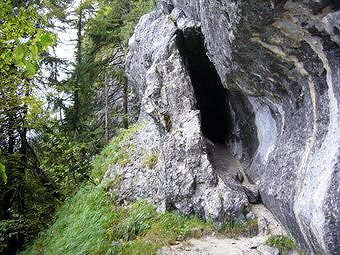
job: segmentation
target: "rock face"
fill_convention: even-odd
[[[127,71],[130,82],[135,85],[139,95],[141,107],[139,121],[142,127],[126,144],[129,148],[130,160],[125,166],[117,166],[106,174],[106,179],[111,179],[118,175],[121,181],[116,190],[120,200],[137,200],[143,198],[149,198],[158,206],[159,211],[170,210],[176,210],[186,214],[195,213],[207,219],[212,219],[217,222],[234,219],[240,217],[248,212],[248,201],[241,185],[232,178],[227,176],[228,182],[223,181],[214,171],[208,158],[206,140],[202,135],[200,121],[200,112],[196,107],[196,102],[193,88],[180,46],[183,42],[183,36],[170,18],[165,16],[160,12],[155,12],[143,17],[136,28],[136,32],[130,41],[130,51],[127,62]]]
[[[229,219],[236,219],[247,213],[248,201],[240,182],[233,178],[233,173],[222,173],[214,168],[209,152],[214,150],[216,144],[224,144],[242,164],[247,178],[254,184],[258,185],[262,201],[294,236],[307,254],[336,254],[339,250],[339,222],[340,116],[339,112],[340,90],[340,33],[340,14],[338,1],[309,1],[201,0],[158,0],[158,10],[142,17],[130,42],[127,63],[127,72],[130,84],[136,89],[139,98],[140,112],[139,121],[143,126],[129,141],[136,146],[131,150],[131,161],[125,166],[119,166],[107,172],[107,179],[118,173],[122,180],[116,191],[119,198],[127,200],[149,198],[162,210],[166,209],[175,210],[188,214],[195,213],[218,222]],[[147,166],[150,159],[157,159],[151,167]]]

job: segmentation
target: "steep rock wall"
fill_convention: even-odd
[[[231,177],[226,181],[221,181],[208,159],[209,145],[203,135],[213,140],[209,134],[202,132],[204,126],[214,122],[203,118],[206,103],[200,103],[197,88],[205,75],[215,80],[214,71],[220,77],[210,85],[217,89],[219,82],[223,85],[228,114],[227,132],[223,136],[229,149],[241,162],[250,181],[258,185],[263,202],[296,238],[305,251],[311,254],[336,254],[339,250],[339,145],[340,57],[339,46],[340,14],[338,1],[291,1],[179,0],[167,1],[159,0],[157,11],[147,15],[142,18],[130,43],[130,51],[127,62],[127,71],[130,83],[138,92],[141,111],[139,121],[145,126],[130,140],[146,150],[146,154],[156,151],[159,159],[152,171],[147,171],[137,149],[132,163],[115,171],[125,178],[117,191],[123,199],[151,198],[160,208],[176,210],[186,213],[194,212],[217,221],[239,217],[247,212],[248,202],[240,184]],[[203,65],[212,72],[198,76],[197,65]],[[204,90],[205,100],[214,100],[208,89]],[[205,47],[203,55],[200,40]],[[205,59],[201,55],[209,56],[209,60]],[[213,108],[208,113],[213,114]],[[107,176],[113,175],[113,170]]]
[[[138,24],[135,34],[130,40],[130,50],[127,62],[127,72],[130,83],[134,85],[138,92],[140,104],[139,129],[125,145],[129,159],[123,164],[117,165],[106,173],[105,180],[110,180],[119,177],[119,184],[114,188],[120,202],[146,198],[155,203],[160,211],[173,210],[189,215],[195,213],[207,219],[212,219],[217,222],[235,219],[247,213],[249,205],[246,195],[241,185],[230,176],[226,176],[229,182],[224,182],[214,171],[208,157],[208,149],[201,131],[200,118],[200,111],[195,107],[196,103],[193,86],[179,45],[183,44],[183,36],[173,22],[161,12],[154,12],[143,17]]]

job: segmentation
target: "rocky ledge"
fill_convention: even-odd
[[[120,181],[114,189],[120,201],[129,201],[143,198],[151,200],[160,211],[171,210],[187,214],[195,213],[205,218],[220,222],[227,220],[242,220],[249,210],[249,203],[259,202],[256,198],[257,186],[263,202],[295,238],[308,254],[336,254],[339,250],[339,218],[340,120],[339,108],[340,94],[339,84],[340,68],[340,14],[338,1],[306,1],[204,0],[159,0],[157,10],[142,17],[129,44],[129,53],[126,67],[129,83],[136,91],[140,108],[139,122],[142,126],[126,143],[130,156],[129,162],[118,165],[108,171],[105,178],[110,179],[119,176]]]

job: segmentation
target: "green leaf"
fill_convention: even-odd
[[[1,163],[0,164],[0,179],[2,179],[2,181],[6,184],[7,182],[7,178],[5,166]]]
[[[53,45],[56,41],[56,35],[52,33],[48,32],[47,32],[43,34],[40,39],[40,44],[42,48],[42,50],[47,50],[49,46]]]
[[[38,71],[39,67],[36,63],[32,62],[27,62],[26,65],[26,73],[29,78],[33,77],[36,73]]]
[[[33,44],[34,45],[30,45],[29,49],[30,49],[32,59],[37,61],[39,58],[38,52],[38,48],[37,45]]]
[[[13,53],[14,54],[14,58],[16,65],[21,66],[25,65],[23,64],[23,60],[26,54],[27,50],[25,45],[21,44],[22,45],[18,45],[15,49]]]

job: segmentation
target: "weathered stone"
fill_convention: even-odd
[[[339,207],[339,189],[337,184],[339,164],[339,80],[340,76],[339,29],[339,4],[334,1],[241,1],[224,0],[220,1],[201,0],[197,1],[183,0],[173,0],[174,9],[184,12],[183,16],[201,25],[209,58],[213,62],[225,88],[229,90],[229,100],[233,126],[232,134],[228,140],[235,156],[243,162],[247,176],[255,183],[259,185],[262,200],[296,238],[303,249],[312,254],[336,254],[339,249],[338,223]]]
[[[280,253],[279,249],[265,245],[259,245],[261,246],[257,247],[257,251],[259,251],[261,255],[280,255]]]
[[[218,173],[207,154],[213,147],[207,147],[202,131],[215,143],[225,140],[230,151],[243,164],[247,178],[259,187],[262,201],[294,236],[307,254],[336,254],[339,250],[339,162],[340,154],[339,100],[340,59],[339,42],[339,4],[335,1],[292,1],[176,0],[158,0],[159,10],[142,17],[130,42],[127,70],[130,85],[137,89],[141,110],[139,120],[145,126],[130,140],[139,148],[144,148],[144,152],[134,150],[130,166],[116,168],[123,180],[117,191],[122,199],[149,198],[162,209],[172,209],[187,213],[195,212],[202,216],[220,221],[230,218],[237,218],[248,205],[246,195],[239,183],[223,171]],[[211,98],[215,98],[215,103],[228,112],[227,116],[220,115],[223,121],[210,120],[205,109],[214,106]],[[159,160],[151,172],[142,165],[142,157],[157,151]],[[206,82],[207,76],[211,81],[212,92],[206,87],[200,91],[200,80]],[[202,50],[203,39],[207,52]],[[112,171],[107,176],[114,176]],[[204,96],[211,93],[212,97]],[[204,58],[206,54],[210,61]]]
[[[259,235],[263,235],[264,236],[269,234],[269,226],[268,222],[266,218],[261,216],[261,217],[258,218],[258,233]]]
[[[252,184],[243,184],[242,186],[248,198],[248,201],[253,204],[256,204],[261,202],[261,200],[259,190],[257,186]]]
[[[174,210],[186,214],[195,213],[207,219],[211,219],[219,223],[228,220],[236,219],[242,214],[248,212],[248,200],[240,184],[233,179],[222,180],[216,173],[208,159],[207,146],[201,130],[200,112],[196,108],[196,102],[193,88],[183,54],[179,48],[181,37],[173,20],[159,12],[154,12],[143,17],[138,24],[134,36],[130,39],[129,46],[130,51],[127,60],[127,72],[130,85],[135,87],[139,97],[140,105],[140,115],[138,121],[143,127],[126,142],[129,149],[130,163],[123,166],[117,165],[106,173],[105,179],[112,178],[116,175],[120,176],[120,181],[114,190],[119,200],[134,201],[142,198],[151,200],[157,206],[159,211]],[[145,158],[152,154],[157,154],[157,162],[153,165],[153,169],[148,169],[145,164]]]
[[[247,221],[248,220],[252,220],[256,219],[256,214],[255,216],[254,212],[250,211],[246,216]]]

